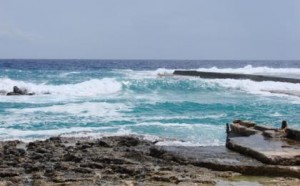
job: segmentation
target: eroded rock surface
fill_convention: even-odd
[[[0,185],[214,185],[222,182],[219,181],[231,181],[241,174],[230,171],[226,167],[232,166],[250,170],[248,167],[254,164],[258,166],[263,167],[262,163],[256,161],[227,150],[223,147],[165,147],[155,146],[152,142],[129,136],[121,136],[119,137],[110,137],[99,139],[92,139],[64,138],[54,137],[44,141],[37,141],[26,144],[19,141],[0,142]],[[288,178],[293,183],[300,183],[298,179],[294,178]],[[287,178],[280,178],[277,183],[283,183]],[[221,171],[212,171],[214,170],[223,170]]]
[[[280,129],[270,128],[262,126],[257,125],[254,123],[239,120],[235,120],[230,126],[231,130],[228,134],[227,138],[226,147],[232,150],[252,157],[262,162],[268,164],[277,165],[296,166],[299,170],[300,162],[300,131],[293,129],[287,128],[287,122],[283,120],[283,124]],[[300,173],[298,169],[299,178],[300,177]]]

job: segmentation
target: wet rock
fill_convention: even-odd
[[[112,170],[117,173],[125,174],[133,176],[134,175],[138,174],[140,172],[136,170],[135,167],[125,166],[127,167],[121,166],[112,166]]]
[[[245,122],[238,120],[231,124],[231,131],[227,134],[226,147],[232,150],[240,153],[254,158],[262,162],[267,164],[280,165],[286,165],[295,166],[300,165],[300,141],[294,140],[296,135],[293,136],[294,133],[289,131],[297,131],[292,129],[287,128],[287,122],[282,120],[282,125],[280,129],[272,129],[264,127],[260,127],[257,125],[254,126],[250,124],[240,124]]]
[[[110,157],[97,157],[92,159],[92,160],[96,162],[99,162],[107,164],[131,164],[133,163],[125,159]]]
[[[253,135],[257,133],[258,133],[258,131],[252,128],[249,128],[238,123],[237,124],[235,123],[236,124],[231,124],[230,127],[232,132],[236,133],[243,136],[248,136]]]
[[[249,128],[250,127],[255,127],[256,125],[256,123],[251,121],[241,120],[235,120],[234,119],[233,124],[238,124],[245,127]]]
[[[269,138],[285,138],[286,136],[286,135],[285,131],[281,131],[269,130],[265,130],[263,133],[263,135]]]
[[[259,134],[254,135],[247,137],[237,137],[229,138],[226,143],[226,147],[242,154],[244,154],[254,158],[262,162],[267,164],[280,165],[288,165],[295,166],[300,165],[300,144],[295,144],[295,142],[288,139],[284,139],[272,138],[265,139],[265,137]]]
[[[78,167],[76,168],[74,168],[73,171],[76,172],[80,173],[89,174],[93,173],[93,170],[88,168]]]
[[[111,147],[109,144],[104,141],[100,140],[97,140],[96,143],[98,146],[103,147],[107,147],[107,148]]]
[[[30,156],[32,159],[39,160],[44,159],[45,155],[44,157],[44,154],[38,153],[36,152],[32,152],[30,155]]]
[[[136,138],[132,137],[124,137],[119,141],[118,145],[121,146],[128,146],[126,147],[137,146],[140,142],[140,140]]]
[[[295,129],[292,129],[288,128],[287,130],[286,128],[287,138],[293,139],[299,141],[300,141],[300,131]]]
[[[19,87],[15,86],[13,88],[13,92],[17,94],[22,94],[20,95],[25,94],[27,93],[27,90],[26,89],[22,89],[22,91]]]
[[[162,157],[163,153],[164,155],[166,151],[161,148],[157,147],[151,147],[150,150],[150,156],[157,157],[157,158]]]
[[[13,90],[12,92],[9,92],[5,95],[10,96],[25,95],[33,95],[36,93],[28,93],[28,90],[26,89],[22,89],[16,86],[15,87],[14,85]]]
[[[158,176],[153,176],[153,177],[152,179],[156,181],[163,182],[173,183],[178,184],[180,182],[176,176],[175,175],[171,176],[167,175],[167,176],[156,175]]]
[[[45,148],[39,148],[35,150],[37,151],[35,152],[43,154],[45,153],[48,153],[50,151]]]
[[[81,154],[74,154],[68,153],[64,155],[64,158],[63,156],[64,161],[68,161],[79,162],[83,159]]]
[[[89,185],[124,185],[125,183],[137,185],[172,185],[176,184],[185,185],[189,185],[214,184],[215,180],[224,179],[232,179],[237,173],[227,172],[212,171],[208,169],[227,171],[236,171],[245,174],[267,174],[277,173],[294,177],[300,176],[300,172],[295,171],[295,167],[291,168],[273,166],[268,166],[262,163],[234,152],[230,151],[224,147],[178,147],[156,146],[150,142],[136,137],[121,136],[117,137],[107,137],[100,140],[71,138],[53,138],[43,141],[37,141],[29,143],[24,149],[25,145],[18,145],[18,142],[0,142],[0,171],[4,177],[0,177],[0,180],[11,181],[16,185]]]
[[[93,169],[102,169],[106,167],[103,165],[104,164],[93,162],[89,162],[87,163],[83,163],[79,165],[82,167],[87,167]]]
[[[54,142],[61,143],[62,141],[60,137],[50,137],[49,140]]]
[[[3,170],[5,171],[0,171],[0,178],[7,177],[13,177],[21,175],[17,172],[13,171],[7,171]]]
[[[28,163],[24,165],[25,171],[29,173],[34,172],[35,172],[39,171],[44,170],[45,166],[41,163],[39,162],[35,162],[37,163]]]
[[[30,142],[29,144],[28,142],[27,149],[29,150],[33,150],[37,148],[38,146],[39,145],[35,142]]]
[[[59,162],[55,164],[54,167],[55,170],[61,170],[65,171],[71,168],[72,166],[70,163],[66,162]]]
[[[24,149],[9,148],[5,148],[4,153],[5,154],[7,154],[17,156],[24,156],[26,152],[25,151]]]

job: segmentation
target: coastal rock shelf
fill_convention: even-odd
[[[257,125],[251,122],[236,120],[230,126],[230,132],[228,127],[228,136],[226,144],[226,147],[232,150],[252,157],[266,164],[281,165],[300,166],[300,131],[293,129],[288,129],[286,122],[283,122],[281,129],[270,128],[262,126]]]
[[[119,136],[117,137],[107,137],[99,139],[79,138],[67,138],[55,137],[42,141],[37,141],[26,143],[19,141],[14,141],[0,142],[0,185],[176,185],[208,185],[223,184],[234,181],[241,181],[241,177],[240,173],[244,175],[271,176],[281,176],[279,177],[266,177],[263,182],[270,185],[273,183],[289,183],[292,185],[299,185],[300,167],[292,166],[268,165],[249,157],[230,150],[222,146],[216,147],[186,147],[164,146],[157,146],[155,142],[148,141],[136,136]],[[244,177],[242,181],[249,181]]]

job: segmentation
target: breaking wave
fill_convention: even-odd
[[[122,84],[114,79],[113,78],[93,79],[79,83],[75,84],[52,85],[49,85],[45,83],[41,84],[37,84],[29,82],[13,80],[8,78],[0,78],[0,90],[8,92],[12,90],[13,86],[17,86],[24,89],[28,89],[28,92],[33,92],[37,94],[48,94],[72,96],[93,96],[107,94],[112,94],[120,92],[122,89]]]

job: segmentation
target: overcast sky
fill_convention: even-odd
[[[300,59],[300,0],[42,0],[0,0],[0,58],[73,58],[82,59]]]

